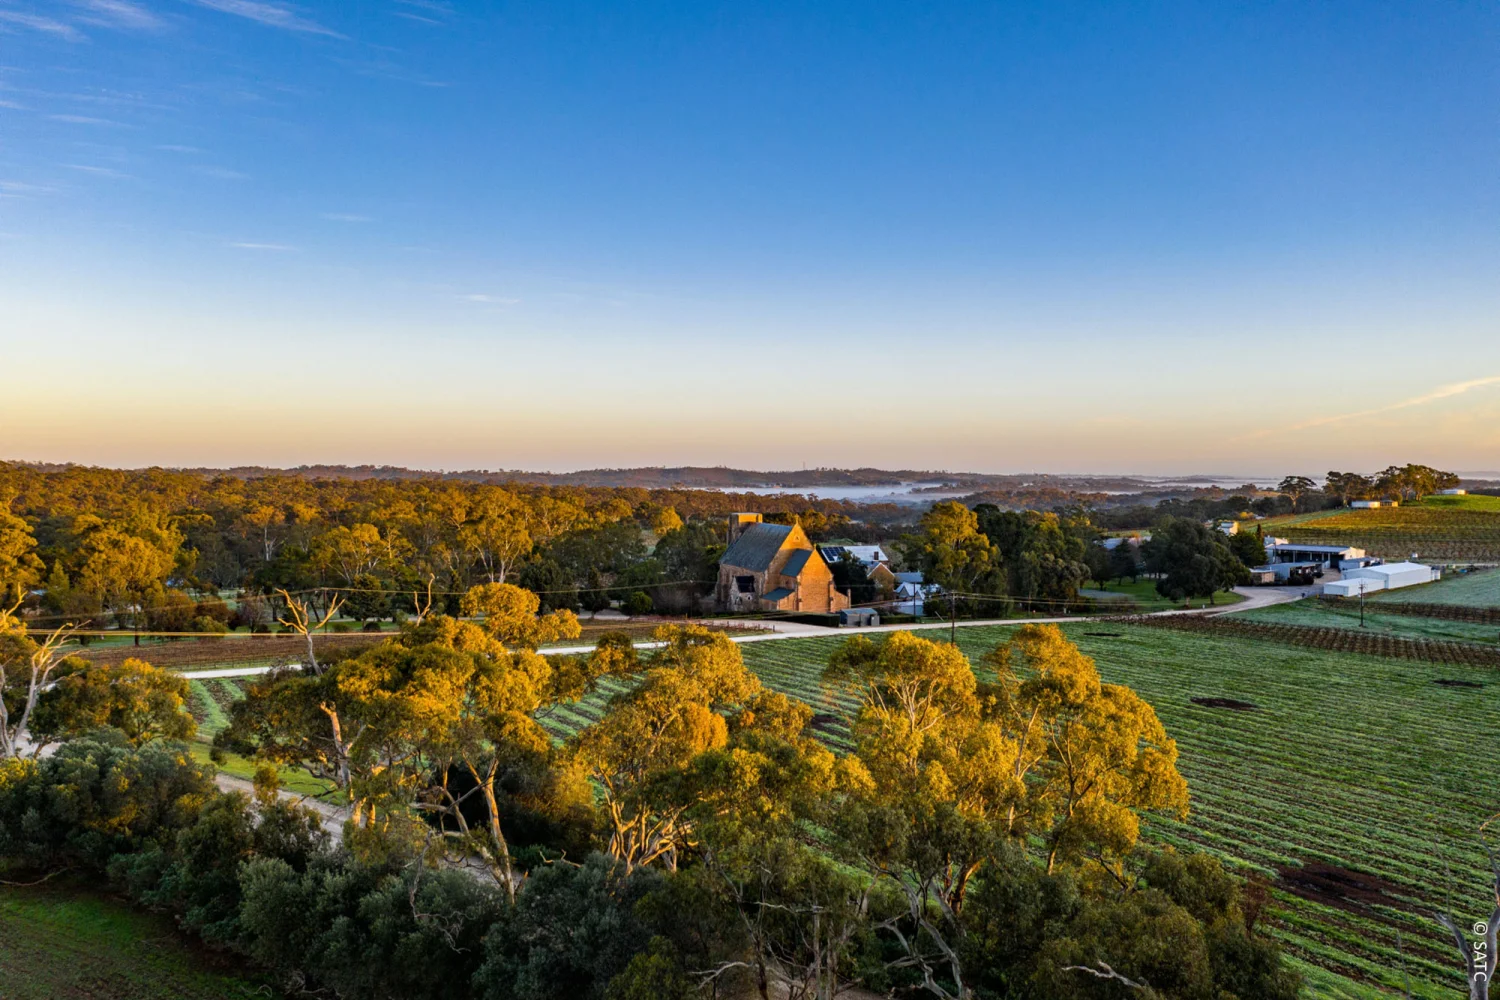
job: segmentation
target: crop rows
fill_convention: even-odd
[[[1445,606],[1500,607],[1500,569],[1450,571],[1438,583],[1377,593],[1369,599],[1380,605],[1408,603],[1422,603]]]
[[[123,643],[112,643],[82,648],[74,654],[101,665],[117,665],[128,658],[142,659],[161,669],[183,670],[213,667],[276,665],[300,661],[305,654],[306,642],[302,636],[277,634],[242,634],[210,638],[149,642],[139,646]],[[664,619],[647,619],[624,622],[583,621],[581,637],[561,645],[590,645],[607,632],[622,632],[637,640],[647,640]],[[391,637],[392,633],[328,633],[314,635],[315,650],[320,653],[336,649],[361,650]],[[739,625],[727,627],[705,622],[706,627],[732,635],[752,634],[763,629]]]
[[[1309,991],[1320,996],[1376,997],[1383,990],[1400,990],[1409,973],[1413,997],[1447,997],[1463,985],[1447,943],[1430,919],[1431,911],[1451,905],[1462,922],[1473,919],[1486,898],[1485,862],[1473,832],[1497,807],[1495,785],[1474,776],[1500,774],[1500,723],[1483,688],[1495,683],[1492,672],[1458,665],[1352,655],[1290,646],[1214,626],[1170,629],[1151,619],[1139,624],[1093,622],[1066,626],[1069,636],[1097,661],[1106,681],[1130,685],[1152,704],[1180,750],[1179,766],[1193,793],[1192,811],[1186,822],[1152,816],[1143,827],[1147,839],[1206,852],[1272,878],[1272,899],[1261,924],[1309,974]],[[817,714],[813,727],[835,750],[847,750],[852,699],[821,684],[821,671],[840,638],[818,637],[742,645],[745,662],[768,686],[807,701]],[[1278,873],[1317,863],[1375,876],[1388,890],[1364,902],[1298,891]],[[542,723],[561,740],[601,717],[609,698],[630,684],[612,679],[587,700],[559,707]],[[1009,626],[961,628],[958,643],[973,663],[1011,633]],[[1201,707],[1191,699],[1204,696],[1240,700],[1256,707],[1239,712]],[[1440,678],[1468,686],[1439,686]]]
[[[299,661],[305,653],[306,641],[300,636],[270,635],[243,635],[210,639],[188,639],[137,646],[117,644],[81,649],[76,654],[98,665],[117,665],[128,658],[142,659],[161,669],[181,670],[212,666],[280,664]],[[336,649],[360,649],[374,644],[379,639],[363,633],[331,634],[314,636],[315,650],[319,652]]]
[[[1415,506],[1342,512],[1305,523],[1273,528],[1277,532],[1292,541],[1306,544],[1345,544],[1363,547],[1372,554],[1384,557],[1404,557],[1415,551],[1425,558],[1466,562],[1490,562],[1500,559],[1500,514],[1490,510],[1431,506]]]
[[[1426,915],[1450,897],[1461,912],[1484,901],[1483,861],[1472,832],[1495,809],[1492,786],[1472,781],[1473,773],[1500,773],[1500,726],[1487,710],[1482,691],[1436,686],[1435,679],[1485,677],[1466,668],[1298,650],[1211,631],[1198,634],[1093,623],[1068,626],[1069,635],[1097,660],[1106,680],[1131,685],[1152,703],[1181,750],[1180,765],[1195,798],[1187,822],[1154,818],[1145,825],[1151,840],[1200,849],[1269,874],[1315,862],[1376,874],[1394,886],[1394,895],[1377,905],[1305,899],[1277,880],[1267,924],[1298,960],[1316,966],[1319,996],[1334,992],[1322,984],[1338,982],[1344,995],[1372,996],[1371,985],[1400,989],[1403,953],[1416,996],[1444,996],[1461,982],[1444,941]],[[745,661],[770,685],[810,700],[817,711],[849,711],[850,704],[818,683],[823,665],[838,640],[821,638],[752,644],[744,648]],[[959,644],[974,662],[1009,633],[1007,627],[960,629]],[[1257,709],[1239,712],[1199,707],[1190,700],[1203,695],[1253,702]],[[1398,955],[1396,930],[1405,941]]]
[[[1369,603],[1362,611],[1356,603],[1331,602],[1323,599],[1311,598],[1290,603],[1278,604],[1251,610],[1235,616],[1246,620],[1305,626],[1327,627],[1382,633],[1414,639],[1445,640],[1493,645],[1500,634],[1500,628],[1490,625],[1388,613],[1388,605]]]
[[[1473,623],[1500,625],[1500,607],[1490,607],[1450,604],[1385,601],[1378,606],[1381,613]],[[1357,608],[1359,602],[1353,598],[1329,596],[1321,599],[1343,608]]]
[[[1480,667],[1500,667],[1500,647],[1448,640],[1407,638],[1355,629],[1266,622],[1227,617],[1212,617],[1185,615],[1145,616],[1129,620],[1133,623],[1155,628],[1279,643],[1330,652],[1353,653],[1399,659]]]

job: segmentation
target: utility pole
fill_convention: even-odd
[[[950,644],[956,646],[956,597],[951,593],[949,594],[950,612]]]
[[[1359,592],[1360,620],[1360,627],[1365,628],[1365,602],[1364,598],[1365,592],[1365,588],[1363,582],[1361,581]]]

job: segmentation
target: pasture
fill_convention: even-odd
[[[51,883],[28,887],[0,886],[0,996],[8,1000],[250,1000],[264,1000],[281,995],[262,980],[241,977],[224,958],[186,941],[167,918],[154,916],[80,887]]]

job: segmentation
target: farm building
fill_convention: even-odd
[[[1384,507],[1389,508],[1398,507],[1400,502],[1392,500],[1354,500],[1349,503],[1350,508],[1357,509],[1376,509]]]
[[[831,566],[847,556],[856,560],[863,566],[868,578],[882,594],[888,595],[894,592],[896,584],[895,575],[890,566],[890,558],[879,545],[819,545],[817,547],[825,562]]]
[[[1368,593],[1373,593],[1383,588],[1381,581],[1372,579],[1351,578],[1330,582],[1323,585],[1321,593],[1325,596],[1346,597],[1353,597]]]
[[[729,547],[721,559],[715,597],[720,607],[729,611],[790,611],[824,613],[849,607],[849,598],[835,589],[832,574],[824,559],[813,546],[800,525],[781,525],[764,523],[760,514],[738,513],[729,515]]]
[[[1268,561],[1273,567],[1277,564],[1319,564],[1338,570],[1345,560],[1363,559],[1366,555],[1365,550],[1356,547],[1335,545],[1314,545],[1287,542],[1278,538],[1266,543]]]
[[[1326,563],[1301,561],[1273,562],[1265,567],[1258,567],[1252,570],[1252,577],[1258,573],[1269,573],[1276,584],[1309,585],[1322,576],[1327,567]]]
[[[1383,590],[1390,590],[1433,582],[1441,578],[1441,571],[1433,567],[1411,562],[1403,562],[1366,566],[1346,570],[1341,580],[1324,585],[1323,594],[1338,596],[1351,596]]]
[[[1444,489],[1438,491],[1438,495],[1443,496],[1467,496],[1467,489]]]
[[[839,623],[840,627],[856,626],[861,627],[880,626],[880,617],[878,611],[873,608],[848,608],[838,611]]]

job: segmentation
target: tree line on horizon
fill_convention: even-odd
[[[541,595],[548,606],[588,609],[640,592],[667,610],[685,612],[710,585],[724,540],[723,515],[736,510],[764,511],[770,519],[799,519],[813,534],[869,539],[879,531],[867,519],[891,513],[836,501],[690,490],[501,486],[435,481],[327,480],[275,477],[247,480],[151,470],[127,472],[76,467],[50,472],[15,463],[0,463],[0,577],[7,597],[42,590],[36,616],[167,632],[272,627],[277,607],[242,600],[231,613],[216,597],[223,589],[270,597],[283,590],[323,604],[341,594],[349,613],[368,620],[413,613],[417,594],[433,593],[448,610],[477,582],[519,582]]]
[[[1367,495],[1419,497],[1458,481],[1455,475],[1419,465],[1395,466],[1373,476],[1331,472],[1321,490],[1308,478],[1289,476],[1275,495],[1166,500],[1152,507],[1100,511],[1080,502],[1047,512],[939,501],[912,527],[885,520],[890,511],[842,502],[684,490],[501,486],[435,481],[204,478],[190,473],[69,468],[48,472],[18,462],[0,466],[0,581],[9,599],[28,592],[32,618],[170,634],[275,629],[282,592],[302,595],[315,607],[339,598],[347,615],[361,622],[410,616],[426,594],[449,613],[476,582],[515,582],[540,595],[544,609],[596,610],[629,600],[633,609],[692,614],[711,587],[724,543],[722,515],[739,508],[763,511],[770,520],[799,521],[814,540],[890,541],[904,568],[921,570],[975,614],[1003,599],[1030,608],[1077,606],[1083,584],[1150,573],[1164,582],[1159,591],[1172,598],[1207,597],[1244,579],[1207,536],[1185,525],[1217,518],[1302,511]],[[1160,527],[1170,520],[1184,522],[1172,541],[1106,554],[1094,544],[1107,529]],[[839,585],[860,603],[878,596],[860,567],[835,566]],[[1262,562],[1245,541],[1224,541],[1246,566]],[[242,593],[232,607],[218,598],[223,589]]]

